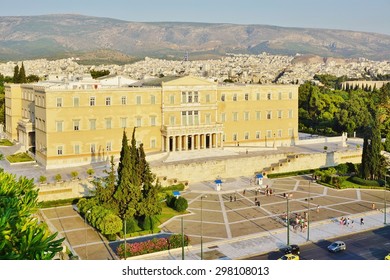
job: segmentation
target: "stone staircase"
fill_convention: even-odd
[[[288,166],[290,162],[295,161],[299,158],[299,155],[295,154],[291,154],[293,155],[287,155],[287,157],[280,160],[276,163],[272,163],[269,167],[267,167],[262,170],[262,174],[278,173],[282,173],[285,172],[284,169],[284,167]]]

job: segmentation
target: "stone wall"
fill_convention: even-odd
[[[346,151],[300,154],[285,153],[264,155],[253,155],[249,154],[241,157],[234,157],[212,160],[201,160],[188,162],[174,163],[167,163],[163,165],[151,167],[152,172],[156,174],[163,186],[184,182],[191,183],[203,181],[212,181],[219,177],[223,179],[244,176],[253,176],[258,172],[273,173],[288,172],[334,166],[345,162],[361,163],[362,149],[352,149]],[[94,188],[90,181],[86,179],[43,185],[38,184],[40,201],[45,201],[74,198],[78,197],[89,196]]]

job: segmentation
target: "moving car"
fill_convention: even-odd
[[[388,253],[385,257],[384,259],[386,260],[390,260],[390,253]]]
[[[346,244],[342,241],[336,241],[334,242],[327,247],[328,250],[332,252],[337,252],[342,250],[346,250]]]
[[[298,260],[300,259],[299,256],[292,254],[285,254],[285,255],[278,259],[279,260]]]
[[[284,249],[284,253],[287,254],[301,255],[300,254],[300,249],[298,245],[294,244],[293,244],[289,246]]]

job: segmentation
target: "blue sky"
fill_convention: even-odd
[[[162,21],[199,22],[217,23],[262,24],[290,27],[301,27],[324,28],[374,32],[390,35],[390,19],[388,15],[390,8],[390,0],[384,0],[282,0],[172,0],[111,0],[107,1],[95,0],[19,0],[17,1],[9,1],[0,8],[0,16],[18,16],[69,13],[103,17],[107,17],[131,21],[151,22]]]

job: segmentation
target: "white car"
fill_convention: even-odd
[[[327,247],[328,250],[332,252],[337,252],[342,250],[346,250],[346,244],[342,241],[336,241],[334,242]]]

